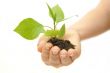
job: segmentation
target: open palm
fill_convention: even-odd
[[[67,52],[65,49],[60,50],[60,48],[56,46],[54,46],[50,43],[47,43],[47,40],[49,40],[49,38],[45,36],[41,37],[38,44],[38,51],[42,52],[41,53],[41,56],[44,63],[51,66],[58,67],[70,65],[72,63],[73,63],[74,60],[79,57],[81,52],[80,45],[80,38],[78,33],[74,30],[67,30],[67,31],[64,36],[63,38],[64,40],[68,40],[73,44],[75,45],[75,49],[70,48]]]

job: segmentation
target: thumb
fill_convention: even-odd
[[[42,36],[39,40],[37,46],[37,50],[40,52],[42,52],[42,50],[45,45],[49,39],[48,37]]]

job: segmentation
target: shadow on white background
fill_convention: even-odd
[[[42,61],[40,55],[40,54],[37,50],[37,39],[30,41],[23,38],[13,31],[13,30],[23,18],[31,17],[35,19],[45,25],[51,25],[51,20],[48,16],[48,10],[46,5],[46,1],[47,2],[52,6],[56,4],[57,3],[61,6],[64,11],[66,17],[72,16],[77,14],[80,16],[76,18],[74,17],[66,22],[67,25],[69,25],[73,24],[85,14],[92,9],[96,7],[99,2],[99,0],[46,0],[48,1],[44,0],[0,0],[0,73],[45,73],[69,73],[110,73],[110,69],[109,71],[110,65],[110,52],[109,54],[110,48],[110,31],[107,32],[99,36],[86,40],[82,42],[82,53],[80,57],[72,64],[70,66],[64,67],[57,69],[53,67],[45,65]]]

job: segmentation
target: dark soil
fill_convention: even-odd
[[[53,46],[57,46],[62,50],[63,49],[67,50],[71,48],[75,49],[75,45],[71,44],[72,43],[68,40],[64,40],[53,37],[54,38],[48,39],[50,40],[46,41],[53,44]]]

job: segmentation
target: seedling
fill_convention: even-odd
[[[43,24],[41,24],[37,21],[32,18],[27,18],[21,21],[18,26],[14,29],[14,31],[21,35],[23,37],[29,40],[32,40],[36,38],[41,34],[39,33],[44,33],[45,36],[50,37],[52,38],[46,42],[48,42],[52,43],[52,44],[57,46],[61,48],[62,49],[66,48],[66,47],[70,48],[74,48],[74,44],[73,46],[68,40],[63,40],[59,38],[62,38],[64,36],[65,32],[65,24],[62,25],[60,29],[57,29],[56,26],[57,26],[59,22],[61,22],[65,20],[68,19],[68,18],[65,19],[64,16],[63,10],[62,10],[58,4],[51,8],[47,3],[47,6],[49,10],[49,16],[52,18],[53,22],[53,27],[47,26],[46,27],[50,28],[49,29],[45,29],[45,26],[41,25]],[[66,45],[70,44],[69,47],[64,45],[68,44]]]

